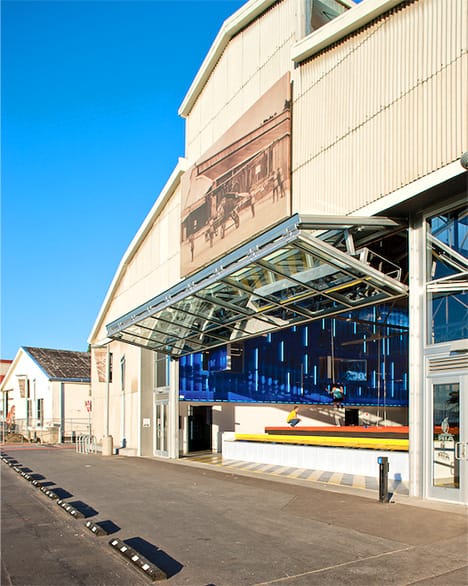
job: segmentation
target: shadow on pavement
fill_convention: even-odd
[[[138,537],[128,539],[124,540],[125,543],[143,556],[149,561],[162,570],[167,576],[167,578],[171,578],[182,570],[183,565],[159,548],[143,539]]]
[[[92,507],[80,500],[69,502],[67,503],[74,508],[82,514],[84,518],[89,518],[98,514],[98,511],[97,511]]]
[[[110,520],[106,520],[102,521],[96,522],[96,525],[102,528],[104,532],[108,535],[110,535],[120,531],[121,527],[120,527]]]
[[[73,494],[64,489],[60,487],[49,489],[55,494],[56,494],[59,499],[66,499],[74,496],[73,495]],[[50,483],[53,484],[55,483]]]

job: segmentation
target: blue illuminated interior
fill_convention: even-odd
[[[217,348],[204,352],[180,357],[180,400],[204,402],[332,404],[328,391],[332,382],[340,382],[345,388],[345,405],[356,406],[408,406],[408,318],[406,309],[380,306],[367,308],[336,318],[317,320],[305,325],[295,326],[244,341],[231,347]]]

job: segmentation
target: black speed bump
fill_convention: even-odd
[[[58,500],[58,496],[54,491],[50,490],[43,486],[40,486],[40,490],[50,498],[54,500]]]
[[[56,502],[57,504],[72,516],[75,518],[84,518],[84,514],[70,504],[66,502],[59,498]]]
[[[165,572],[149,561],[134,549],[119,539],[113,538],[109,543],[113,549],[130,561],[136,568],[142,571],[153,581],[167,580],[167,576]]]
[[[88,529],[96,535],[100,536],[109,534],[109,532],[105,530],[105,528],[99,524],[91,521],[87,521],[85,524]]]

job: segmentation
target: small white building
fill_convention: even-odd
[[[6,373],[7,373],[10,366],[13,361],[8,359],[0,359],[0,384],[1,384],[5,377]],[[4,402],[0,400],[0,420],[3,422],[7,414],[7,410],[5,408]]]
[[[89,433],[91,404],[90,395],[90,354],[86,352],[28,347],[21,347],[17,353],[0,385],[5,420],[10,430],[22,434],[28,439],[46,442],[53,442],[71,440],[80,434]]]

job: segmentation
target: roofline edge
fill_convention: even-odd
[[[147,234],[152,224],[159,212],[167,202],[179,185],[181,176],[184,174],[188,167],[188,163],[185,158],[179,157],[177,164],[146,217],[129,245],[120,262],[112,280],[87,340],[88,344],[92,344],[105,314],[110,304],[116,288],[120,281],[123,272],[133,256],[141,242]]]

